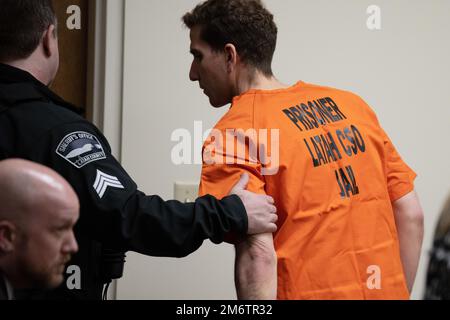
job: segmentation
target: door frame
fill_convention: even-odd
[[[123,90],[123,66],[124,44],[124,28],[125,0],[89,0],[88,35],[88,60],[87,83],[87,118],[100,129],[108,140],[113,154],[119,162],[121,161],[122,139]],[[108,300],[117,300],[117,282],[113,281],[108,292]]]

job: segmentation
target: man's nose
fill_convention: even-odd
[[[69,237],[66,242],[63,248],[63,251],[66,253],[74,254],[74,253],[78,252],[78,244],[74,235],[73,231],[71,231]]]
[[[196,71],[195,68],[194,64],[192,64],[190,69],[189,76],[189,77],[191,81],[198,81],[198,76]]]

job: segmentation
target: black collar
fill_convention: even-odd
[[[38,80],[32,75],[28,72],[12,66],[0,63],[0,83],[7,84],[26,83],[32,85],[36,89],[43,95],[51,101],[56,104],[66,108],[78,114],[83,114],[83,111],[77,108],[73,105],[67,102],[53,92],[45,85]]]
[[[8,300],[12,297],[9,297],[8,287],[7,286],[6,279],[0,271],[0,301],[4,300]]]

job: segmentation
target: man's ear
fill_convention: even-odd
[[[225,51],[226,63],[228,72],[232,72],[235,69],[239,59],[238,54],[236,48],[233,44],[226,44],[224,49]]]
[[[57,40],[56,26],[52,24],[45,31],[43,37],[43,43],[44,53],[45,53],[47,57],[49,57],[55,54],[56,54],[58,45]]]
[[[3,253],[8,253],[14,250],[14,243],[16,236],[16,230],[15,226],[11,222],[5,221],[0,221],[0,252]]]

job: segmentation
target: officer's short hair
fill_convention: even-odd
[[[273,16],[264,6],[261,0],[209,0],[200,4],[191,11],[185,14],[182,19],[185,25],[191,29],[196,26],[201,26],[201,36],[202,40],[209,44],[214,51],[221,51],[228,42],[234,45],[243,61],[263,72],[267,76],[272,76],[272,70],[271,65],[276,46],[278,30]]]
[[[28,58],[38,46],[42,38],[43,32],[52,24],[56,25],[56,16],[51,0],[0,0],[0,61],[4,62]]]

